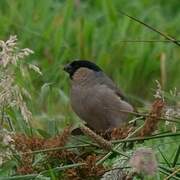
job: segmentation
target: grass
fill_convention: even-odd
[[[155,85],[154,80],[165,81],[164,89],[167,91],[175,87],[179,88],[179,71],[180,66],[178,62],[179,52],[179,48],[173,44],[160,42],[152,43],[145,42],[139,43],[126,43],[120,41],[127,40],[165,40],[162,37],[139,24],[120,14],[118,11],[122,10],[133,16],[137,17],[143,21],[150,24],[158,29],[171,35],[177,39],[180,39],[179,34],[180,28],[177,26],[180,15],[177,4],[179,0],[174,0],[170,3],[161,1],[154,1],[148,2],[144,1],[140,1],[127,2],[122,0],[113,2],[104,0],[92,2],[88,1],[78,3],[73,3],[73,1],[56,1],[44,0],[23,2],[20,0],[15,1],[7,0],[0,2],[1,7],[0,11],[1,19],[0,27],[1,29],[0,38],[5,39],[9,37],[9,34],[17,34],[23,47],[26,46],[37,52],[29,58],[29,62],[33,62],[39,66],[43,72],[43,76],[39,77],[31,73],[28,78],[32,82],[24,84],[37,100],[40,95],[42,103],[33,102],[32,109],[37,113],[44,111],[49,114],[63,114],[68,110],[62,107],[62,102],[67,99],[68,95],[69,84],[68,79],[61,68],[65,63],[77,58],[89,59],[97,62],[114,80],[134,102],[141,105],[152,96]],[[166,79],[160,75],[162,70],[160,57],[163,53],[165,57],[165,67]],[[46,96],[41,94],[45,93],[42,89],[46,84]],[[47,97],[43,101],[42,97]]]
[[[160,0],[153,0],[149,1],[143,0],[139,1],[113,0],[115,1],[106,0],[88,1],[73,0],[34,0],[28,1],[16,0],[1,0],[0,3],[0,39],[7,39],[10,34],[17,34],[21,47],[28,47],[36,52],[27,58],[27,62],[40,66],[43,76],[38,75],[32,71],[25,71],[25,78],[23,78],[17,73],[16,78],[19,83],[29,91],[32,96],[32,100],[27,100],[28,106],[33,114],[32,126],[35,134],[39,134],[45,137],[50,137],[56,135],[68,124],[74,122],[77,118],[70,108],[69,101],[69,80],[66,74],[62,70],[62,66],[73,59],[89,59],[96,62],[123,90],[133,103],[140,108],[145,108],[151,101],[156,88],[155,79],[161,82],[163,89],[167,92],[176,87],[179,91],[180,85],[180,65],[179,61],[180,53],[180,47],[170,42],[163,42],[165,39],[158,34],[122,15],[120,10],[147,23],[161,31],[166,33],[180,40],[180,28],[179,24],[180,14],[180,5],[179,0],[166,1]],[[173,156],[174,160],[170,163],[178,163],[179,148],[173,143],[179,141],[178,137],[175,137],[172,145],[166,145],[162,144],[156,149],[162,162],[169,161]],[[27,133],[27,128],[18,112],[12,114],[12,121],[15,131]],[[155,145],[153,140],[147,142],[147,146]],[[165,144],[170,141],[163,140]],[[146,41],[144,42],[135,42],[137,41]],[[162,124],[162,131],[164,127]]]

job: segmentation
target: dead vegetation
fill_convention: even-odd
[[[52,138],[46,139],[38,137],[29,137],[25,135],[21,134],[16,134],[13,136],[15,148],[17,152],[20,156],[20,164],[17,170],[17,174],[26,174],[39,173],[47,168],[46,163],[47,161],[53,168],[54,162],[66,164],[73,164],[82,163],[82,165],[78,167],[74,167],[64,170],[64,177],[67,179],[75,179],[79,180],[89,178],[96,178],[100,177],[104,174],[107,169],[101,164],[96,166],[96,162],[101,158],[102,158],[102,154],[95,154],[94,151],[87,153],[84,151],[81,155],[79,152],[83,150],[79,149],[78,153],[73,150],[63,149],[57,149],[55,148],[65,147],[71,137],[71,127],[69,127],[64,129],[62,133]],[[136,128],[132,126],[128,125],[123,127],[114,129],[110,132],[110,131],[105,132],[104,134],[98,135],[87,127],[84,126],[80,129],[93,140],[92,141],[96,142],[98,146],[106,151],[108,150],[112,150],[111,140],[123,139],[127,138],[129,134],[133,132]],[[164,102],[161,101],[161,99],[156,99],[152,106],[152,108],[145,120],[143,128],[136,133],[135,137],[143,137],[151,135],[156,130],[159,119],[161,116],[162,110],[164,106]],[[46,154],[46,158],[44,160],[45,162],[41,164],[41,167],[37,166],[33,166],[34,156],[36,155],[36,151]],[[130,177],[130,174],[126,174],[125,179]]]

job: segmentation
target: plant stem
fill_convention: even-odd
[[[167,177],[163,180],[167,180],[174,176],[176,173],[180,171],[180,168],[178,169],[173,172]]]
[[[52,148],[42,149],[29,152],[25,152],[21,153],[19,153],[23,155],[28,154],[32,154],[43,153],[51,151],[55,151],[67,149],[72,149],[82,147],[89,147],[93,145],[89,144],[79,144],[81,145],[71,146],[58,147]]]
[[[57,172],[57,171],[61,171],[71,168],[76,168],[84,165],[87,163],[75,163],[77,164],[72,164],[59,167],[56,167],[50,170]],[[39,175],[45,174],[49,172],[49,170],[44,170],[46,171],[42,171]]]
[[[148,140],[162,138],[167,137],[180,136],[180,132],[176,132],[178,133],[168,133],[157,135],[150,136],[144,137],[138,137],[126,139],[116,140],[112,141],[112,143],[115,143],[113,144],[118,143],[130,142],[137,141]]]
[[[17,176],[7,177],[0,177],[0,180],[26,180],[34,178],[38,178],[39,175],[39,179],[42,174],[45,174],[49,172],[49,170],[45,170],[38,174],[30,174]],[[54,171],[62,171],[70,168],[74,168],[79,167],[85,165],[85,163],[75,163],[77,164],[72,164],[63,166],[61,167],[57,167],[50,170]]]
[[[155,117],[149,114],[146,114],[137,112],[133,112],[124,110],[119,110],[119,111],[131,114],[140,116],[145,117]],[[161,117],[158,117],[158,119],[171,122],[180,123],[180,121],[178,117],[170,117],[175,119],[169,119]]]
[[[25,175],[21,175],[9,177],[0,177],[0,180],[32,180],[30,179],[34,178],[38,176],[38,174],[29,174]]]
[[[174,38],[156,29],[148,24],[147,24],[140,20],[132,16],[131,16],[124,12],[120,10],[119,9],[119,13],[137,22],[140,24],[141,24],[151,30],[159,34],[168,40],[179,46],[180,46],[179,40],[178,42],[175,38]]]
[[[174,166],[177,164],[180,153],[180,145],[179,145],[175,155],[172,167],[176,167]]]
[[[168,172],[169,171],[164,170],[164,166],[163,168],[161,167],[159,167],[159,171],[164,174],[168,176],[170,176],[171,174],[171,178],[172,177],[177,180],[180,180],[180,178],[177,176],[173,174],[173,176],[172,173]]]
[[[96,162],[96,165],[98,165],[102,163],[113,154],[113,151],[110,152],[103,157],[103,158]],[[139,127],[133,132],[129,135],[128,135],[126,139],[125,137],[125,140],[130,137],[134,136],[143,126],[143,125]],[[116,150],[122,145],[120,144],[119,144],[112,149]],[[113,144],[113,141],[112,142]]]

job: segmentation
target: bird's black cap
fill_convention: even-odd
[[[101,68],[100,68],[94,63],[90,61],[84,60],[75,60],[70,63],[64,66],[64,71],[68,72],[70,76],[71,79],[73,75],[79,68],[84,67],[88,68],[97,72],[100,71],[102,71]]]

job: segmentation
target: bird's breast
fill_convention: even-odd
[[[73,86],[71,89],[71,104],[72,108],[75,112],[80,118],[85,119],[86,117],[86,107],[85,102],[86,104],[86,98],[88,94],[88,93],[83,87],[76,85],[77,86]]]

